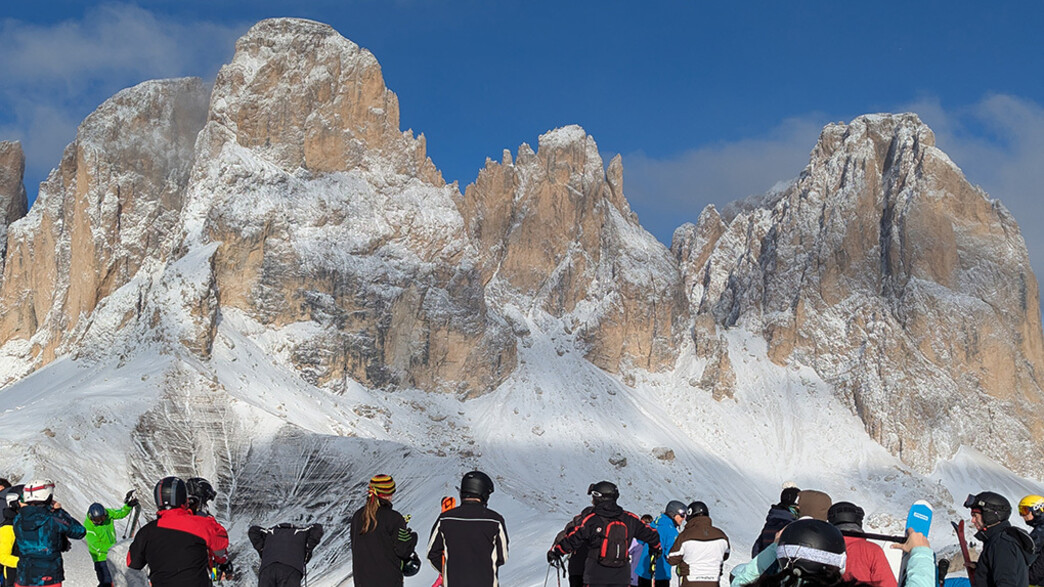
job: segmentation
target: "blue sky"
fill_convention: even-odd
[[[195,75],[211,81],[218,68],[232,56],[234,40],[262,17],[295,16],[326,22],[377,56],[389,87],[399,95],[402,126],[427,135],[430,156],[449,181],[472,182],[488,156],[494,158],[562,124],[580,124],[595,138],[606,160],[617,152],[624,156],[625,192],[645,227],[667,244],[678,224],[695,220],[702,208],[761,192],[800,173],[823,125],[873,112],[915,111],[937,132],[937,142],[970,177],[1010,208],[1022,227],[1038,275],[1044,273],[1044,57],[1044,2],[858,2],[542,1],[356,0],[219,2],[199,1],[106,2],[4,2],[0,17],[0,139],[21,139],[28,157],[27,186],[31,195],[75,135],[76,125],[99,104],[120,89],[148,79]]]

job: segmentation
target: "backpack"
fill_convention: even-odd
[[[605,524],[602,531],[602,542],[598,552],[597,560],[599,564],[606,567],[617,568],[629,565],[629,550],[631,538],[627,524],[621,520],[604,520]]]

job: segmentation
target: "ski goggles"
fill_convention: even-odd
[[[975,495],[969,494],[966,499],[963,505],[965,508],[976,509],[982,509],[986,504]]]
[[[1028,515],[1032,510],[1033,509],[1027,506],[1019,505],[1018,507],[1018,511],[1019,515],[1024,516]]]

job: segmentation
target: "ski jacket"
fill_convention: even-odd
[[[251,526],[248,530],[248,537],[252,545],[259,554],[261,559],[259,568],[263,569],[271,564],[282,564],[295,569],[303,575],[305,571],[305,565],[310,559],[313,551],[320,541],[323,534],[323,527],[319,524],[300,527],[287,523],[283,523],[269,528],[263,528],[259,526]]]
[[[116,542],[116,533],[114,520],[125,518],[133,509],[130,505],[125,505],[119,509],[112,509],[106,508],[107,520],[105,524],[95,525],[87,515],[83,524],[86,529],[85,541],[89,549],[93,562],[106,561],[108,552]]]
[[[587,547],[584,546],[575,551],[569,556],[567,564],[567,572],[568,576],[582,576],[583,574],[587,553]],[[556,535],[554,542],[557,543],[569,533],[590,513],[594,510],[594,506],[587,506],[576,516],[571,521],[566,524],[565,528]]]
[[[672,547],[679,534],[678,529],[672,517],[661,513],[652,523],[659,536],[660,552],[655,561],[655,577],[652,577],[651,567],[652,561],[649,544],[644,547],[638,567],[638,576],[645,579],[669,580],[671,576],[670,565],[667,564],[666,555]]]
[[[354,580],[359,585],[372,585],[376,587],[391,586],[399,586],[403,584],[402,564],[414,551],[418,538],[415,532],[410,531],[403,516],[394,510],[388,501],[381,499],[376,514],[376,527],[366,533],[362,533],[364,507],[355,512],[351,520],[350,535]]]
[[[790,509],[777,504],[770,507],[765,523],[761,532],[751,549],[751,557],[754,558],[769,545],[774,543],[776,534],[789,523],[797,519],[797,517]]]
[[[444,587],[498,587],[497,569],[506,562],[508,554],[508,537],[504,518],[498,513],[475,501],[465,500],[459,506],[441,513],[432,528],[426,558],[442,575]]]
[[[588,552],[583,579],[585,584],[625,585],[629,583],[631,567],[629,564],[621,567],[607,567],[599,563],[599,554],[603,539],[603,529],[610,522],[619,520],[625,524],[629,536],[652,546],[655,551],[660,546],[658,533],[639,519],[635,514],[624,510],[613,502],[602,502],[595,506],[594,511],[586,516],[576,528],[553,546],[552,551],[561,555],[569,554],[584,546],[588,547]]]
[[[152,587],[211,587],[210,565],[212,560],[219,564],[227,561],[226,550],[229,544],[227,532],[214,518],[194,515],[187,508],[177,508],[157,511],[157,519],[143,526],[135,536],[127,555],[127,567],[140,570],[149,565],[149,577]]]
[[[934,551],[929,547],[917,547],[912,549],[907,559],[905,580],[902,587],[935,587],[936,572]],[[764,549],[757,557],[745,564],[737,565],[733,570],[733,578],[729,587],[743,587],[756,581],[762,574],[772,572],[773,565],[778,568],[777,557],[777,547],[774,542]]]
[[[16,574],[17,585],[26,586],[44,585],[63,582],[64,578],[62,552],[67,539],[83,539],[86,529],[62,509],[53,509],[49,505],[22,505],[13,521],[15,543],[19,551]]]
[[[4,508],[2,522],[0,522],[0,573],[3,579],[0,584],[5,585],[13,585],[15,581],[15,577],[18,560],[18,552],[15,543],[15,537],[13,527],[13,521],[16,515],[16,511],[10,508]]]
[[[1034,544],[1034,550],[1036,557],[1030,565],[1028,573],[1029,585],[1044,585],[1044,556],[1041,555],[1044,550],[1044,521],[1039,522],[1035,521],[1031,522],[1032,530],[1030,534]]]
[[[875,585],[879,587],[897,587],[897,582],[881,546],[870,542],[863,538],[845,536],[846,554],[846,564],[843,576],[845,580],[854,580]]]
[[[1034,555],[1032,538],[1025,531],[1014,527],[1005,520],[976,533],[975,537],[984,544],[974,572],[974,582],[975,587],[1025,587],[1029,586],[1028,573],[1029,564],[1033,559]]]
[[[677,571],[681,581],[681,587],[713,587],[718,585],[722,573],[724,561],[728,559],[730,554],[730,542],[724,532],[713,526],[711,518],[707,516],[698,516],[688,520],[685,527],[674,543],[666,558],[669,563],[678,567]]]
[[[631,560],[631,577],[629,585],[634,586],[638,584],[638,567],[645,544],[632,537],[631,545],[629,549],[629,556]],[[575,554],[570,556],[570,562],[572,562],[572,557],[577,555]]]

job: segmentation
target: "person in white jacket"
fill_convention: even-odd
[[[677,573],[681,580],[680,587],[717,587],[721,578],[724,562],[730,555],[730,541],[723,531],[713,526],[706,503],[695,501],[688,506],[687,515],[687,522],[684,529],[675,541],[668,555],[668,563],[677,567]]]

